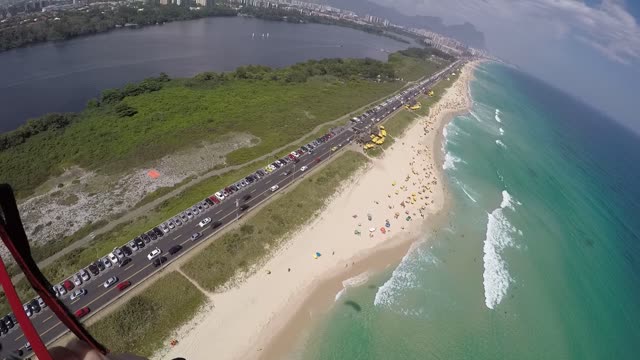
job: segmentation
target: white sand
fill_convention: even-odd
[[[472,75],[471,65],[467,65],[456,83],[431,110],[429,116],[418,119],[386,153],[382,159],[374,159],[369,167],[353,178],[340,193],[333,198],[325,211],[298,233],[259,270],[235,288],[221,293],[209,294],[213,307],[179,330],[177,337],[179,343],[174,347],[161,350],[154,358],[162,359],[180,356],[190,360],[229,359],[248,359],[260,357],[261,352],[283,328],[305,299],[319,283],[388,244],[405,239],[415,239],[432,215],[444,208],[446,200],[441,171],[435,153],[440,150],[442,125],[456,112],[464,111],[469,108],[468,82]],[[391,225],[386,234],[380,232],[387,218]],[[320,252],[322,256],[314,260],[314,252]],[[356,229],[362,233],[358,236],[353,233]],[[369,213],[372,218],[371,222],[366,218]],[[405,236],[391,236],[401,233]],[[406,221],[408,215],[413,219]]]

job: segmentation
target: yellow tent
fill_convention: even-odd
[[[388,134],[387,133],[385,129],[381,129],[380,133],[382,137],[384,137]]]

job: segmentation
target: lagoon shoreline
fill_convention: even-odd
[[[261,359],[284,358],[300,340],[299,336],[310,328],[329,309],[345,280],[364,273],[376,273],[397,264],[415,242],[436,229],[447,220],[451,200],[445,187],[442,150],[444,126],[455,116],[470,111],[469,86],[473,73],[473,63],[466,65],[457,81],[430,110],[429,116],[418,117],[385,153],[381,159],[373,159],[371,164],[352,178],[344,188],[330,200],[324,210],[302,230],[292,236],[288,242],[237,287],[215,294],[209,294],[213,308],[200,315],[177,331],[178,345],[154,358],[170,358],[178,355],[192,359],[209,359],[214,353],[216,358],[231,359]],[[388,228],[393,235],[376,231],[384,223],[386,218],[391,224]],[[370,194],[388,191],[387,196],[382,193],[377,201]],[[323,256],[314,260],[310,255],[317,251]],[[399,174],[407,174],[405,179],[395,179]],[[361,235],[355,235],[355,229],[362,229]],[[369,225],[375,230],[367,233]],[[415,154],[410,160],[407,154]]]

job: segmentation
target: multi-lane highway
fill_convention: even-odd
[[[101,272],[78,287],[88,290],[85,295],[71,302],[68,293],[62,300],[72,313],[87,306],[90,310],[89,315],[84,317],[83,321],[128,292],[134,287],[155,274],[184,254],[203,243],[210,236],[220,231],[270,197],[275,195],[292,182],[303,177],[316,166],[324,162],[337,152],[333,148],[340,149],[352,141],[355,134],[363,132],[401,108],[402,104],[411,100],[424,91],[448,71],[460,63],[456,62],[432,77],[415,85],[409,90],[386,101],[384,106],[380,106],[360,116],[358,121],[334,130],[333,135],[326,142],[320,143],[312,152],[300,157],[298,162],[291,162],[277,169],[261,179],[245,187],[226,198],[220,203],[207,208],[182,225],[177,227],[158,239],[147,244],[143,248],[133,252],[131,256],[132,261],[123,267],[114,266]],[[46,307],[30,319],[45,343],[49,343],[68,331]],[[15,326],[9,333],[1,338],[0,358],[4,358],[19,349],[23,349],[23,356],[27,356],[29,352],[25,348],[26,340],[19,326]],[[162,251],[161,256],[166,256],[167,262],[156,268],[153,263],[147,259],[147,255],[156,248]],[[118,278],[117,283],[128,280],[133,285],[121,291],[115,286],[106,288],[102,285],[107,279],[114,276]],[[183,248],[173,256],[168,253],[168,249],[179,243]],[[208,216],[212,221],[202,228],[197,224]],[[198,232],[203,235],[196,240],[192,240],[191,235]],[[212,223],[221,222],[222,226],[211,228]],[[273,185],[279,185],[279,190],[270,191]],[[249,205],[248,209],[240,211],[243,204]],[[212,193],[219,189],[211,189]]]

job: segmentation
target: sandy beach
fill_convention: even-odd
[[[470,107],[468,84],[473,75],[473,64],[467,64],[456,82],[430,110],[430,115],[416,119],[402,138],[397,138],[381,159],[373,159],[368,167],[354,176],[337,195],[330,199],[326,209],[297,233],[255,273],[237,286],[222,293],[208,294],[212,306],[178,331],[175,337],[179,342],[176,346],[156,354],[155,359],[183,357],[191,360],[281,358],[287,353],[305,327],[322,316],[322,312],[309,310],[330,306],[345,280],[368,271],[376,271],[398,263],[413,242],[438,224],[447,207],[448,197],[443,183],[441,147],[443,126],[455,115],[467,111]],[[359,146],[353,145],[353,150],[359,151]],[[322,256],[314,258],[316,251]]]

